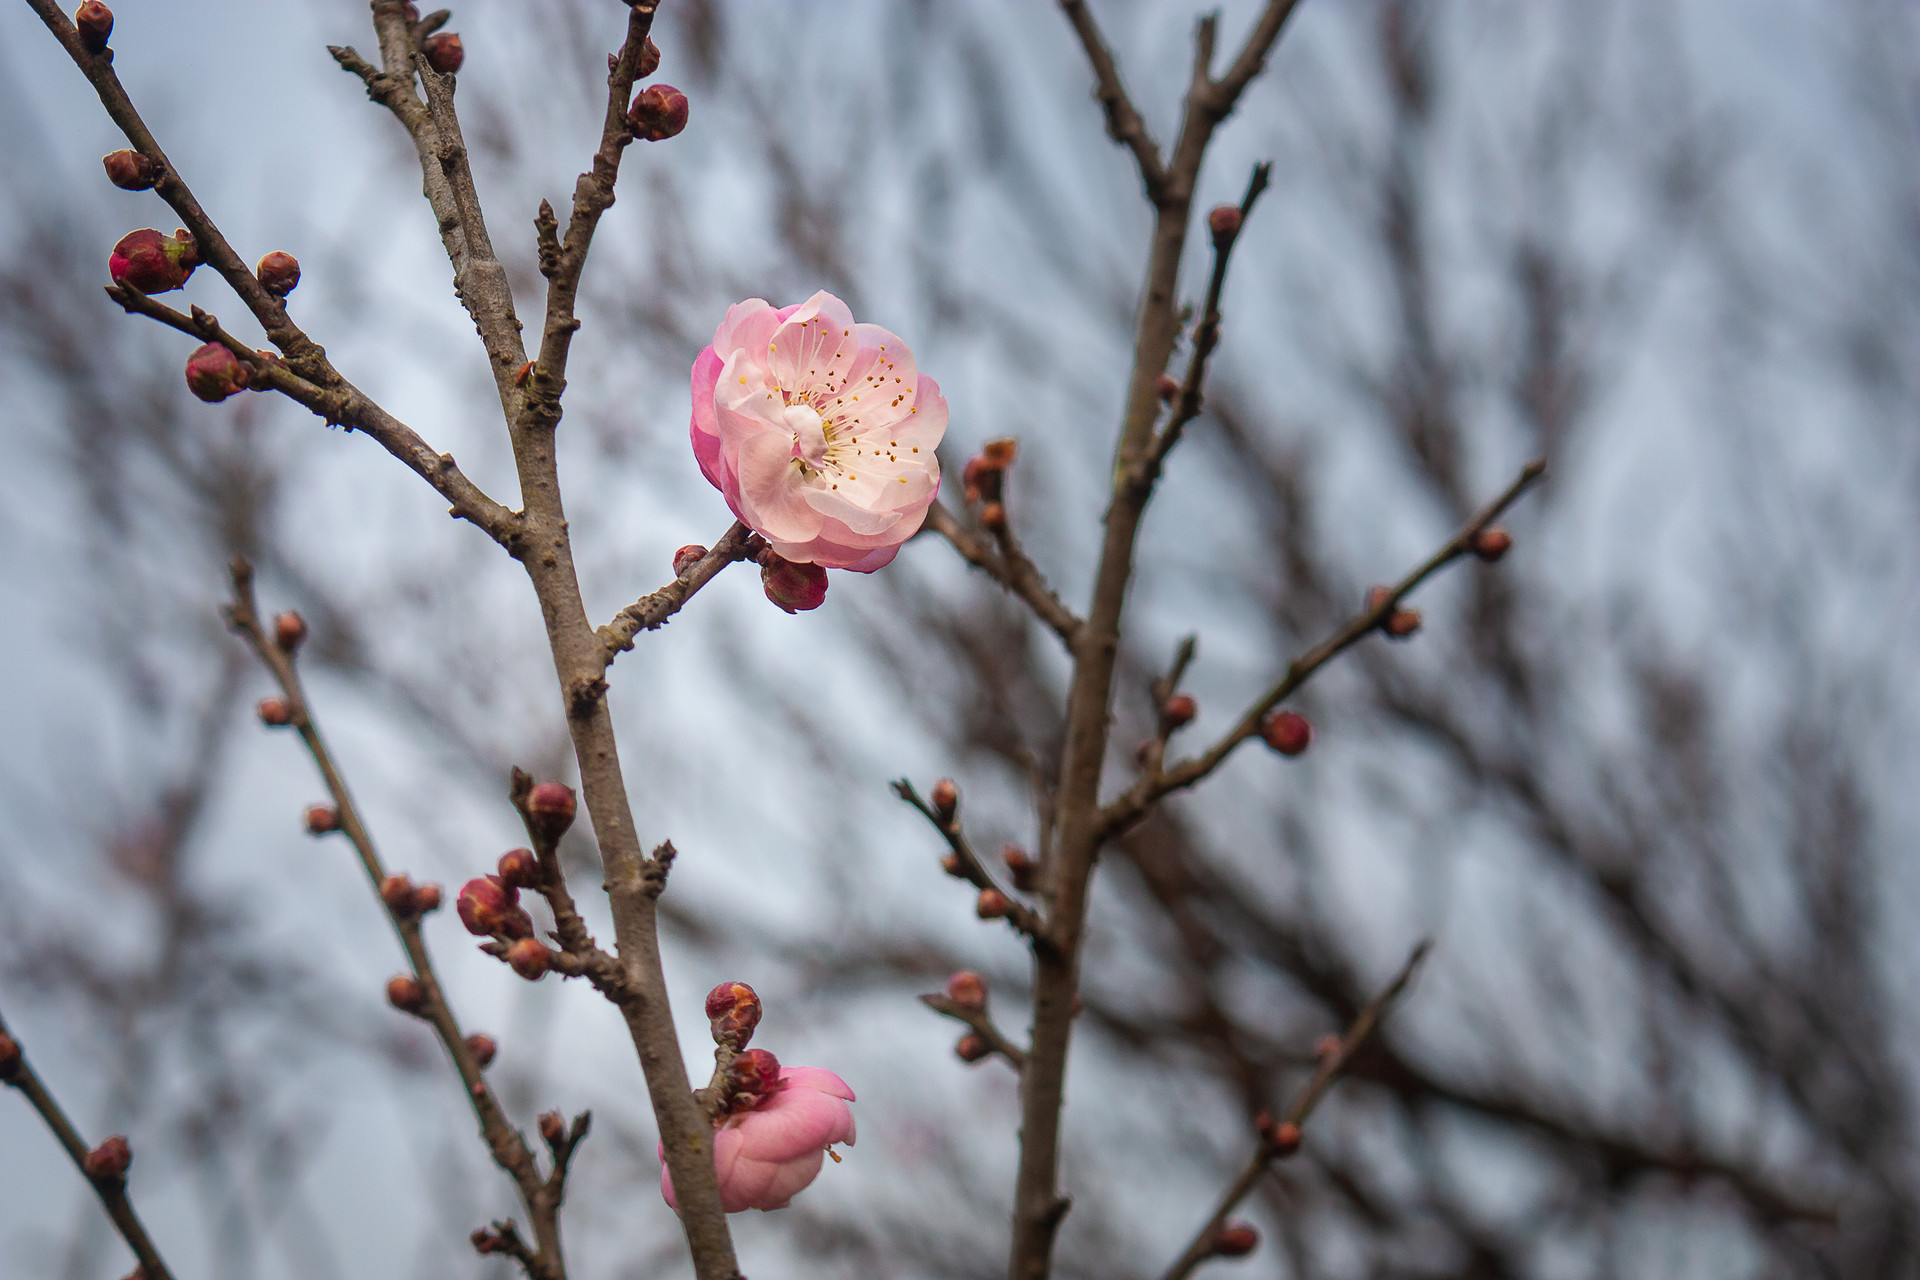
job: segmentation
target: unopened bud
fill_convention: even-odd
[[[1392,638],[1401,639],[1412,636],[1421,628],[1422,616],[1418,610],[1403,608],[1396,608],[1391,612],[1383,625],[1384,633]]]
[[[183,230],[168,238],[152,227],[129,232],[116,243],[109,260],[110,278],[148,295],[167,292],[182,287],[199,262],[199,255],[192,236]]]
[[[23,1059],[23,1055],[17,1042],[4,1033],[0,1033],[0,1082],[10,1083],[19,1075]]]
[[[976,1063],[991,1055],[993,1050],[989,1042],[977,1032],[969,1032],[961,1037],[955,1046],[955,1054],[967,1063]]]
[[[1296,756],[1307,750],[1313,739],[1313,728],[1306,718],[1292,711],[1277,711],[1267,716],[1261,723],[1261,737],[1273,749],[1284,755]]]
[[[558,1111],[548,1111],[540,1115],[537,1122],[539,1132],[543,1140],[551,1146],[559,1144],[565,1138],[566,1128],[564,1119]]]
[[[1156,378],[1156,392],[1160,400],[1170,404],[1182,387],[1180,381],[1168,372],[1163,372]]]
[[[273,251],[262,257],[256,267],[256,277],[267,291],[277,297],[284,298],[294,290],[301,278],[301,271],[298,261],[294,256],[283,251]]]
[[[293,709],[291,704],[283,698],[270,697],[260,700],[256,707],[258,717],[266,726],[281,727],[291,724],[293,720]]]
[[[477,1228],[469,1235],[470,1243],[478,1254],[487,1255],[505,1251],[508,1246],[504,1238],[498,1233],[489,1228]]]
[[[501,855],[497,867],[497,877],[503,885],[517,890],[522,888],[531,889],[537,887],[540,879],[539,861],[530,848],[516,848]]]
[[[538,835],[549,841],[556,842],[572,825],[578,809],[574,791],[564,783],[544,782],[533,786],[526,796],[525,809],[528,823]]]
[[[114,17],[110,8],[99,0],[86,0],[76,11],[74,20],[81,43],[88,52],[97,55],[106,51],[114,23]]]
[[[290,653],[296,651],[308,634],[308,628],[301,614],[296,611],[287,611],[279,614],[274,618],[274,638],[277,645],[284,651]]]
[[[628,123],[636,138],[648,141],[664,140],[676,136],[686,127],[689,115],[689,102],[685,94],[670,85],[657,84],[648,87],[637,95],[628,113]]]
[[[1033,890],[1037,881],[1038,865],[1035,859],[1025,850],[1018,845],[1008,844],[1002,847],[1001,855],[1015,888],[1023,892],[1029,892]]]
[[[465,1042],[467,1048],[478,1066],[483,1069],[489,1066],[497,1055],[498,1047],[497,1042],[490,1036],[483,1033],[476,1033],[466,1037]]]
[[[1328,1033],[1319,1038],[1315,1046],[1315,1056],[1320,1059],[1330,1058],[1338,1054],[1343,1046],[1343,1038],[1336,1034]]]
[[[1471,548],[1474,554],[1483,561],[1491,563],[1500,560],[1512,546],[1513,540],[1511,536],[1505,529],[1498,526],[1493,526],[1481,530],[1473,538]]]
[[[828,587],[827,571],[819,565],[792,563],[768,551],[760,564],[763,590],[770,601],[789,614],[816,609],[823,603]]]
[[[338,830],[340,825],[338,809],[330,805],[315,805],[307,808],[304,813],[305,828],[310,835],[320,836]]]
[[[964,868],[959,856],[952,854],[942,856],[940,865],[945,874],[957,878],[964,877]]]
[[[1301,1144],[1302,1137],[1299,1125],[1290,1121],[1283,1121],[1273,1126],[1269,1134],[1268,1145],[1273,1153],[1280,1156],[1290,1155],[1298,1150]]]
[[[464,50],[458,33],[440,32],[429,37],[423,42],[422,49],[429,66],[440,75],[450,75],[459,71],[464,61]]]
[[[431,883],[418,886],[414,891],[412,908],[415,914],[422,915],[438,910],[442,906],[443,892],[440,885]]]
[[[1006,917],[1011,905],[1006,895],[997,889],[989,888],[981,891],[976,903],[976,915],[983,920]]]
[[[1003,500],[1005,475],[1017,459],[1018,451],[1017,440],[1008,437],[987,441],[980,453],[969,459],[963,470],[962,481],[966,500],[970,503],[997,503]]]
[[[384,878],[379,889],[381,900],[396,917],[411,917],[415,911],[416,889],[409,877],[403,874],[393,874]]]
[[[222,343],[211,342],[202,345],[191,354],[184,371],[187,385],[195,396],[209,403],[218,403],[246,389],[251,378],[247,365]]]
[[[753,1048],[740,1053],[726,1069],[726,1083],[736,1097],[755,1100],[770,1094],[776,1090],[780,1077],[780,1064],[773,1054],[763,1049]]]
[[[87,1176],[96,1180],[108,1181],[124,1179],[133,1156],[126,1136],[114,1135],[107,1138],[88,1152],[82,1160],[83,1169]]]
[[[672,566],[677,577],[684,577],[696,563],[705,557],[709,549],[699,544],[689,544],[679,548],[673,555]]]
[[[948,998],[963,1009],[978,1010],[985,1008],[988,996],[986,985],[978,973],[971,970],[962,970],[952,975],[946,983],[945,992]]]
[[[1208,215],[1208,227],[1216,246],[1221,246],[1232,241],[1237,235],[1242,225],[1243,215],[1239,207],[1232,205],[1222,205],[1214,208]]]
[[[657,71],[661,61],[661,53],[658,46],[648,37],[644,42],[637,67],[637,74],[639,78],[649,77]]]
[[[982,526],[995,533],[1003,532],[1007,528],[1008,522],[1004,504],[998,501],[986,503],[982,508],[980,517]]]
[[[1191,722],[1197,716],[1197,701],[1188,694],[1176,694],[1166,700],[1162,708],[1162,720],[1169,729],[1177,729]]]
[[[392,1007],[403,1012],[417,1015],[425,1008],[427,1001],[427,991],[423,984],[413,976],[401,975],[390,979],[386,986],[387,999]]]
[[[517,939],[508,947],[505,957],[506,961],[516,974],[529,981],[537,981],[551,969],[553,953],[547,946],[531,936]]]
[[[111,183],[121,189],[131,191],[143,191],[151,189],[157,180],[157,166],[143,153],[128,149],[111,152],[103,158],[104,169]]]
[[[475,936],[486,937],[502,935],[512,938],[523,938],[531,936],[531,922],[523,908],[518,906],[518,890],[504,885],[498,876],[484,876],[469,881],[462,887],[456,902],[456,910],[464,926]]]
[[[959,798],[957,786],[951,778],[942,778],[935,783],[929,794],[930,804],[936,818],[944,824],[950,824],[956,815]]]
[[[1241,1257],[1250,1254],[1257,1248],[1260,1238],[1256,1228],[1243,1221],[1235,1221],[1224,1225],[1217,1231],[1211,1243],[1211,1251],[1214,1256],[1227,1257]]]
[[[705,1009],[710,1021],[711,1034],[716,1043],[730,1043],[737,1049],[747,1044],[761,1019],[763,1011],[761,1001],[751,986],[742,982],[725,982],[715,986],[706,996]]]

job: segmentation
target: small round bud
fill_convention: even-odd
[[[710,1031],[716,1043],[730,1043],[737,1049],[747,1044],[761,1019],[763,1011],[761,1001],[751,986],[741,982],[725,982],[715,986],[706,996],[705,1009],[710,1021]]]
[[[182,287],[199,262],[198,250],[192,236],[183,230],[168,238],[152,227],[129,232],[116,243],[109,260],[109,274],[112,279],[148,295],[166,292]]]
[[[382,901],[395,916],[405,918],[414,915],[416,890],[409,877],[403,874],[394,874],[385,877],[381,883],[379,891]]]
[[[505,957],[506,961],[516,974],[529,981],[538,981],[551,967],[553,954],[548,947],[533,937],[522,937],[508,947]]]
[[[1296,756],[1307,750],[1313,739],[1313,728],[1306,718],[1292,711],[1277,711],[1268,715],[1261,723],[1261,736],[1268,746],[1283,755]]]
[[[1005,917],[1009,912],[1011,904],[1005,894],[996,889],[988,888],[981,891],[976,903],[976,915],[983,920]]]
[[[1167,699],[1162,708],[1162,720],[1169,729],[1178,729],[1191,722],[1197,716],[1197,702],[1188,694],[1177,694]]]
[[[1513,540],[1511,536],[1505,529],[1498,526],[1493,526],[1480,530],[1473,538],[1471,548],[1474,554],[1483,561],[1490,563],[1499,561],[1512,546]]]
[[[945,874],[957,878],[964,877],[964,868],[958,856],[953,854],[942,856],[940,864]]]
[[[1343,1039],[1338,1034],[1328,1033],[1319,1038],[1315,1046],[1315,1058],[1324,1059],[1331,1058],[1340,1052],[1343,1046]]]
[[[6,1034],[0,1032],[0,1082],[10,1082],[18,1076],[22,1067],[23,1056],[18,1043]]]
[[[400,1011],[417,1015],[424,1009],[427,1003],[427,991],[423,984],[412,976],[401,975],[390,979],[386,986],[387,999],[391,1006]]]
[[[969,1032],[961,1037],[955,1046],[955,1054],[965,1062],[976,1063],[991,1055],[993,1051],[989,1042],[982,1036],[975,1032]]]
[[[1392,638],[1401,639],[1410,637],[1420,629],[1422,622],[1422,614],[1417,610],[1396,607],[1389,615],[1383,626],[1384,633]]]
[[[143,153],[128,149],[111,152],[103,158],[103,165],[110,182],[120,189],[131,191],[143,191],[151,189],[155,184],[158,173],[157,166]]]
[[[559,782],[545,782],[534,785],[527,794],[525,805],[527,820],[536,833],[550,841],[557,841],[572,826],[577,810],[577,802],[573,789]]]
[[[986,985],[978,973],[971,970],[962,970],[952,975],[945,985],[945,995],[962,1009],[979,1010],[986,1008],[988,995]]]
[[[522,938],[531,936],[531,920],[518,904],[518,890],[506,885],[496,876],[484,876],[468,881],[462,888],[456,900],[456,910],[464,926],[475,936],[484,937],[502,935],[512,938]]]
[[[959,796],[957,786],[951,778],[942,778],[935,783],[930,792],[929,799],[931,807],[936,817],[943,823],[951,823],[957,811]]]
[[[256,714],[263,724],[273,727],[283,727],[291,724],[293,720],[293,708],[287,700],[275,696],[260,700],[256,707]]]
[[[1180,381],[1168,372],[1163,372],[1156,378],[1156,392],[1160,400],[1170,404],[1180,391],[1181,385]]]
[[[133,1155],[128,1141],[124,1135],[114,1135],[107,1138],[88,1152],[83,1159],[83,1171],[92,1179],[104,1181],[115,1181],[125,1178]]]
[[[995,533],[1002,532],[1007,528],[1008,522],[1005,508],[1003,503],[995,501],[983,505],[980,517],[982,526]]]
[[[565,1122],[559,1111],[548,1111],[539,1116],[537,1122],[539,1132],[543,1140],[551,1146],[556,1145],[564,1139],[566,1132]]]
[[[277,645],[284,651],[290,653],[295,652],[308,634],[308,628],[301,614],[296,611],[287,611],[279,614],[274,618],[274,638]]]
[[[423,42],[422,49],[429,66],[440,75],[450,75],[459,71],[464,61],[464,50],[458,33],[440,32],[429,37]]]
[[[989,441],[982,447],[982,451],[968,460],[963,470],[962,481],[967,503],[997,503],[1002,501],[1006,474],[1017,459],[1018,451],[1017,440],[1009,437]]]
[[[1301,1145],[1302,1135],[1298,1125],[1289,1121],[1283,1121],[1273,1126],[1268,1139],[1268,1145],[1275,1154],[1281,1156],[1289,1155],[1297,1151]]]
[[[307,808],[304,813],[305,828],[310,835],[320,836],[338,830],[340,825],[338,809],[330,805],[315,805]]]
[[[1037,882],[1039,865],[1027,851],[1016,845],[1008,844],[1002,847],[1001,855],[1015,888],[1023,892],[1032,892]]]
[[[771,602],[789,614],[816,609],[824,602],[828,586],[827,571],[819,565],[792,563],[768,551],[762,562],[761,571],[763,591]]]
[[[1224,1225],[1217,1231],[1211,1243],[1211,1251],[1214,1256],[1227,1257],[1241,1257],[1250,1254],[1257,1248],[1260,1238],[1255,1228],[1244,1221],[1235,1221]]]
[[[673,555],[672,566],[677,577],[684,577],[698,561],[705,557],[709,548],[698,544],[689,544],[679,548]]]
[[[539,861],[531,850],[526,848],[516,848],[501,855],[497,867],[497,877],[503,885],[517,890],[522,888],[531,889],[537,887],[540,879]]]
[[[256,277],[267,291],[277,297],[284,298],[294,290],[301,278],[301,271],[298,261],[294,256],[283,251],[273,251],[262,257],[256,267]]]
[[[726,1069],[726,1084],[737,1098],[755,1101],[775,1091],[780,1079],[780,1064],[774,1055],[764,1049],[754,1048],[740,1053]]]
[[[1221,205],[1214,208],[1208,215],[1208,227],[1216,246],[1231,242],[1237,235],[1242,225],[1243,215],[1239,207],[1232,205]]]
[[[430,883],[418,886],[414,890],[412,908],[415,915],[423,915],[437,910],[442,906],[443,892],[440,885]]]
[[[469,1235],[470,1243],[478,1254],[487,1255],[504,1251],[507,1247],[505,1240],[501,1235],[489,1228],[477,1228]]]
[[[649,77],[657,71],[661,61],[661,53],[658,46],[648,37],[644,42],[638,63],[637,72],[639,78]]]
[[[480,1068],[484,1069],[492,1063],[497,1054],[498,1048],[497,1042],[490,1036],[483,1033],[476,1033],[466,1037],[465,1042],[467,1048]]]
[[[99,0],[85,0],[76,11],[74,20],[81,43],[88,52],[98,55],[107,50],[114,23],[114,17],[110,8]]]
[[[682,132],[688,121],[690,105],[686,95],[670,85],[658,84],[648,87],[636,96],[627,116],[628,124],[637,139],[655,141],[668,139]]]
[[[195,396],[209,403],[218,403],[246,389],[250,379],[249,368],[234,353],[221,343],[211,342],[202,345],[191,354],[184,371],[187,386]]]

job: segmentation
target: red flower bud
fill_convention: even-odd
[[[763,589],[768,599],[789,614],[818,608],[824,601],[828,585],[826,569],[814,564],[798,564],[787,561],[769,551],[762,560],[761,571]]]
[[[117,243],[110,256],[109,273],[112,280],[128,285],[144,294],[164,293],[181,287],[199,263],[197,248],[191,235],[182,230],[172,237],[165,237],[155,229],[147,228],[130,232]]]
[[[1250,1254],[1257,1248],[1260,1238],[1255,1228],[1244,1221],[1235,1221],[1224,1225],[1217,1231],[1211,1243],[1211,1251],[1214,1256],[1227,1257],[1241,1257]]]
[[[935,816],[943,823],[951,823],[955,817],[959,796],[956,784],[949,778],[942,778],[935,783],[930,792],[930,803]]]
[[[1297,1151],[1301,1144],[1302,1135],[1298,1125],[1289,1121],[1283,1121],[1273,1127],[1268,1138],[1268,1146],[1276,1155],[1283,1156],[1289,1155]]]
[[[774,1055],[763,1049],[747,1049],[734,1059],[726,1070],[726,1083],[736,1097],[753,1103],[774,1092],[779,1084],[780,1065]]]
[[[1011,904],[1005,894],[996,889],[989,888],[981,891],[976,903],[976,915],[983,920],[1005,917],[1009,912]]]
[[[497,1043],[492,1037],[482,1033],[476,1033],[466,1037],[465,1042],[467,1048],[480,1068],[484,1069],[490,1065],[496,1056],[498,1048]]]
[[[1405,608],[1396,608],[1389,615],[1383,626],[1383,630],[1389,637],[1399,639],[1410,637],[1419,630],[1422,622],[1422,616],[1419,611]]]
[[[274,296],[283,298],[290,294],[300,281],[301,273],[298,261],[290,254],[280,251],[272,251],[261,258],[256,268],[256,276],[263,287]]]
[[[158,172],[157,167],[146,155],[137,151],[124,149],[110,153],[103,158],[104,169],[111,183],[121,189],[131,191],[143,191],[151,189],[155,184]]]
[[[124,1179],[130,1165],[132,1154],[128,1141],[124,1135],[114,1135],[107,1138],[88,1152],[83,1159],[83,1169],[87,1176],[96,1180],[110,1181]]]
[[[551,1146],[559,1144],[565,1138],[566,1130],[565,1122],[559,1111],[548,1111],[539,1116],[537,1122],[539,1132],[543,1140]]]
[[[1512,546],[1513,540],[1511,536],[1505,529],[1498,526],[1493,526],[1481,530],[1473,538],[1471,548],[1474,554],[1483,561],[1490,563],[1500,560]]]
[[[305,828],[310,835],[323,835],[339,829],[339,815],[337,809],[330,805],[315,805],[307,808],[304,814]]]
[[[246,389],[249,381],[249,368],[222,343],[207,343],[196,349],[185,366],[185,376],[188,387],[196,397],[210,403],[217,403]]]
[[[401,874],[393,874],[384,878],[379,889],[381,900],[395,916],[409,917],[414,913],[415,887],[408,876]]]
[[[1003,503],[996,501],[983,504],[980,517],[982,526],[995,533],[1003,532],[1008,526],[1006,511]]]
[[[531,889],[536,888],[540,879],[539,861],[530,849],[516,848],[501,855],[497,867],[497,879],[506,887],[517,890],[522,888]]]
[[[549,948],[533,937],[522,937],[508,947],[505,957],[506,961],[516,974],[529,981],[537,981],[550,969],[553,955]]]
[[[275,697],[270,697],[260,700],[256,707],[256,712],[260,720],[266,725],[274,727],[288,726],[293,720],[293,708],[287,700]]]
[[[708,551],[707,547],[697,544],[688,544],[678,549],[673,555],[672,566],[677,577],[684,577],[698,561],[705,557]]]
[[[425,1008],[427,1001],[427,991],[423,984],[411,976],[401,975],[390,979],[386,986],[386,995],[391,1006],[403,1012],[417,1015]]]
[[[1028,852],[1016,845],[1009,844],[1002,847],[1001,855],[1015,888],[1024,892],[1032,891],[1037,881],[1038,864]]]
[[[1014,438],[997,438],[984,444],[981,452],[968,460],[963,471],[963,487],[968,503],[999,502],[1003,499],[1005,475],[1017,459],[1018,445]]]
[[[1214,208],[1208,215],[1208,226],[1216,247],[1231,243],[1241,228],[1243,217],[1241,210],[1235,205],[1222,205]]]
[[[1191,722],[1197,714],[1197,702],[1188,694],[1177,694],[1167,699],[1162,708],[1162,719],[1169,730],[1180,728]]]
[[[685,94],[670,85],[657,84],[648,87],[636,97],[628,113],[628,123],[636,138],[649,141],[663,140],[676,136],[686,127],[689,114],[689,103]]]
[[[742,982],[725,982],[714,987],[706,996],[705,1009],[710,1021],[710,1031],[716,1043],[731,1042],[736,1049],[746,1045],[762,1017],[762,1003],[752,987]]]
[[[978,1033],[970,1032],[961,1037],[955,1046],[955,1053],[966,1063],[976,1063],[991,1055],[993,1050],[988,1041]]]
[[[573,823],[578,808],[574,791],[565,784],[557,782],[544,782],[534,785],[528,793],[525,802],[525,810],[528,823],[537,835],[550,842],[557,842]]]
[[[1161,401],[1171,403],[1180,390],[1181,382],[1169,372],[1162,372],[1156,380],[1156,392]]]
[[[0,1082],[10,1082],[19,1075],[23,1059],[23,1055],[17,1042],[4,1033],[0,1033]]]
[[[475,1229],[470,1235],[470,1243],[477,1253],[484,1256],[503,1251],[507,1248],[504,1238],[492,1229],[483,1227]]]
[[[1283,755],[1296,756],[1308,749],[1313,739],[1313,728],[1306,718],[1292,711],[1278,711],[1268,715],[1261,723],[1261,736],[1270,747]]]
[[[964,877],[964,868],[958,856],[953,854],[942,856],[940,864],[945,874],[957,878]]]
[[[1322,1059],[1331,1058],[1342,1050],[1343,1042],[1342,1037],[1336,1034],[1328,1033],[1319,1038],[1315,1046],[1315,1057]]]
[[[277,645],[284,651],[290,653],[295,652],[308,634],[308,628],[301,614],[295,611],[288,611],[278,614],[274,619],[274,638]]]
[[[86,0],[76,11],[74,22],[82,45],[89,52],[96,55],[106,52],[114,22],[114,18],[110,8],[99,0]]]
[[[985,1008],[988,996],[984,981],[976,971],[962,970],[952,975],[946,983],[945,992],[948,998],[963,1009],[978,1010]]]
[[[638,63],[637,74],[639,78],[648,78],[657,71],[661,60],[661,53],[658,46],[648,37],[644,42]]]
[[[432,883],[416,886],[413,895],[412,910],[417,915],[423,915],[438,910],[442,904],[443,893],[440,885]]]
[[[423,43],[422,49],[429,66],[440,75],[450,75],[459,71],[464,61],[464,50],[458,33],[440,32],[428,37]]]
[[[488,937],[498,934],[513,938],[523,938],[531,936],[531,920],[518,904],[518,890],[506,885],[496,875],[471,879],[462,888],[456,902],[456,909],[464,926],[475,936]]]

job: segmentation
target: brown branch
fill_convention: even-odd
[[[1117,142],[1128,147],[1133,153],[1149,198],[1157,203],[1166,180],[1166,175],[1157,145],[1125,89],[1114,57],[1084,0],[1061,0],[1061,7],[1084,48],[1096,80],[1095,95],[1102,107],[1109,135]]]
[[[1015,558],[1010,560],[965,526],[951,510],[936,500],[928,510],[927,526],[942,536],[971,564],[987,573],[1004,587],[1027,603],[1037,617],[1070,647],[1082,623],[1046,583],[1030,560],[1016,550]]]
[[[1261,1143],[1181,1257],[1166,1272],[1161,1280],[1184,1280],[1213,1253],[1213,1245],[1228,1216],[1256,1184],[1272,1162],[1297,1150],[1300,1129],[1409,982],[1429,951],[1432,942],[1424,940],[1416,946],[1392,982],[1361,1010],[1350,1027],[1332,1051],[1322,1054],[1317,1069],[1275,1125],[1263,1134]],[[1292,1128],[1284,1141],[1273,1140],[1285,1125]]]
[[[21,1092],[92,1187],[114,1226],[137,1259],[143,1280],[172,1280],[172,1275],[129,1201],[125,1175],[95,1176],[85,1168],[89,1148],[29,1062],[4,1021],[0,1016],[0,1082]]]
[[[1526,465],[1509,488],[1469,519],[1453,537],[1398,583],[1373,597],[1365,607],[1328,638],[1289,664],[1286,673],[1245,712],[1239,721],[1206,751],[1167,770],[1143,774],[1129,790],[1106,806],[1101,817],[1106,836],[1117,835],[1142,818],[1155,802],[1171,792],[1192,786],[1214,772],[1238,746],[1257,734],[1263,718],[1335,657],[1380,627],[1410,592],[1446,565],[1471,553],[1475,538],[1546,473],[1545,461],[1536,460]]]
[[[232,598],[224,612],[229,628],[244,639],[274,678],[286,704],[290,725],[298,732],[321,775],[338,816],[338,828],[350,842],[405,951],[412,972],[425,997],[416,1015],[431,1026],[455,1066],[493,1161],[513,1179],[532,1220],[538,1246],[524,1258],[530,1280],[566,1280],[558,1217],[558,1187],[550,1191],[522,1134],[511,1124],[483,1077],[481,1069],[446,1000],[425,944],[418,912],[389,902],[380,892],[388,875],[334,758],[314,722],[292,651],[279,643],[262,622],[254,600],[252,565],[238,556],[231,564]]]
[[[697,592],[732,563],[753,558],[756,553],[755,536],[743,523],[736,521],[720,540],[672,582],[620,610],[608,624],[597,630],[606,648],[606,660],[609,666],[619,653],[630,650],[639,632],[660,628]]]
[[[1004,1035],[994,1023],[985,1005],[977,1008],[963,1005],[944,993],[929,993],[918,996],[921,1001],[936,1012],[961,1022],[981,1037],[994,1052],[1004,1057],[1017,1072],[1025,1069],[1028,1054]]]
[[[1013,928],[1032,939],[1036,948],[1048,946],[1048,933],[1045,922],[1039,914],[1003,890],[970,845],[957,818],[944,820],[919,794],[908,779],[902,778],[890,784],[896,795],[921,813],[947,841],[955,860],[956,875],[982,890],[999,893],[1007,902],[1006,919]]]

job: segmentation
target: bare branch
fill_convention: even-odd
[[[902,778],[890,784],[896,794],[922,814],[947,841],[955,860],[951,873],[983,890],[998,893],[1006,902],[1005,918],[1018,931],[1032,939],[1037,949],[1047,949],[1049,945],[1046,923],[1040,915],[1003,890],[971,847],[957,819],[943,820],[919,794],[908,779]]]
[[[660,628],[697,592],[733,562],[753,559],[757,551],[755,536],[745,524],[736,521],[719,541],[672,582],[620,610],[608,624],[598,629],[597,633],[606,646],[606,659],[609,666],[619,653],[631,650],[639,632]]]
[[[1095,96],[1101,104],[1110,136],[1133,152],[1149,198],[1157,203],[1167,178],[1156,143],[1125,89],[1114,57],[1084,0],[1061,0],[1062,9],[1083,45],[1096,78]]]
[[[992,1050],[1006,1059],[1016,1071],[1024,1071],[1027,1059],[1026,1051],[1016,1045],[997,1028],[984,1004],[977,1008],[964,1005],[943,993],[928,993],[918,996],[921,1001],[936,1012],[961,1022],[981,1037]]]
[[[1046,583],[1032,563],[1015,543],[1011,544],[1012,555],[996,552],[988,543],[965,527],[954,513],[936,499],[928,511],[927,526],[945,538],[970,563],[986,572],[1007,589],[1022,599],[1042,622],[1071,647],[1082,623]]]

